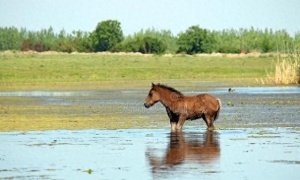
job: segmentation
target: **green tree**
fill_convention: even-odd
[[[73,46],[74,46],[72,41],[73,37],[71,35],[67,34],[65,30],[63,29],[59,32],[57,42],[57,51],[67,52],[70,53],[76,50],[75,49]]]
[[[55,48],[56,39],[57,39],[54,32],[52,27],[47,28],[49,29],[42,29],[41,31],[37,32],[36,31],[38,42],[42,44],[45,51],[52,50],[56,49]]]
[[[79,30],[80,31],[72,31],[72,40],[74,45],[74,49],[79,52],[91,52],[92,50],[92,45],[89,37],[90,37],[89,33],[85,32],[83,32]]]
[[[22,41],[22,37],[20,37],[20,34],[18,29],[14,27],[9,27],[1,28],[0,26],[0,50],[16,50],[20,49],[20,46]]]
[[[122,30],[120,22],[119,22],[115,20],[108,20],[98,23],[98,24],[95,30],[92,32],[91,37],[93,44],[94,51],[110,51],[119,43],[124,39]]]
[[[217,38],[216,47],[216,52],[225,53],[240,53],[241,51],[241,46],[243,46],[240,40],[240,37],[237,31],[233,29],[229,29],[227,30],[223,30],[219,32],[217,36],[220,36]]]
[[[299,31],[295,33],[293,40],[293,47],[294,49],[298,49],[300,52],[300,31]],[[300,75],[300,66],[299,68],[299,77]]]
[[[208,37],[209,31],[205,29],[202,29],[198,26],[190,26],[184,33],[180,33],[177,42],[178,48],[177,52],[179,53],[184,52],[188,54],[191,54],[200,53],[212,51],[208,48],[212,47],[207,44],[204,43],[208,42],[206,43],[212,43],[213,39],[208,39]]]
[[[269,38],[265,36],[265,37],[262,38],[261,46],[263,54],[264,53],[271,52],[273,49],[273,45],[270,38]]]

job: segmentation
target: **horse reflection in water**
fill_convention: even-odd
[[[147,148],[146,155],[152,168],[152,173],[162,173],[173,170],[181,165],[186,164],[200,164],[199,172],[203,166],[214,163],[218,161],[220,156],[220,150],[218,138],[218,133],[214,131],[208,131],[202,134],[200,133],[195,133],[171,132],[169,137],[170,141],[167,147],[163,156],[157,156],[154,154],[160,153],[159,149],[151,148]]]

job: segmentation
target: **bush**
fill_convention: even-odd
[[[38,42],[36,42],[33,47],[33,50],[39,52],[45,51],[44,50],[44,48],[42,44]]]
[[[25,41],[24,39],[21,45],[21,51],[29,51],[30,50],[32,46],[32,41],[31,43],[29,39],[25,39]]]
[[[134,39],[125,41],[119,44],[113,48],[113,52],[139,52],[145,54],[161,54],[165,52],[166,51],[166,47],[164,43],[160,40],[156,38],[150,37],[144,37],[141,39],[138,38]]]
[[[145,52],[143,53],[149,54],[153,53],[154,54],[161,54],[165,52],[166,48],[165,44],[160,40],[158,38],[148,37],[144,37],[143,42],[144,40],[144,45],[145,49],[144,47]]]

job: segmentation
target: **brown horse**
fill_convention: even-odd
[[[159,84],[153,84],[152,82],[152,87],[149,92],[144,104],[145,107],[148,108],[154,105],[155,103],[160,102],[165,106],[168,115],[170,119],[171,129],[173,132],[177,130],[177,131],[181,131],[184,124],[185,120],[194,120],[199,118],[203,118],[209,130],[214,130],[213,122],[218,118],[221,106],[221,100],[214,97],[208,94],[201,94],[193,96],[185,96],[180,92],[172,88],[165,85]]]

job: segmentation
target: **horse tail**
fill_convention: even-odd
[[[221,108],[222,104],[220,99],[217,99],[219,106],[217,111],[215,115],[214,121],[216,121],[218,119]]]

